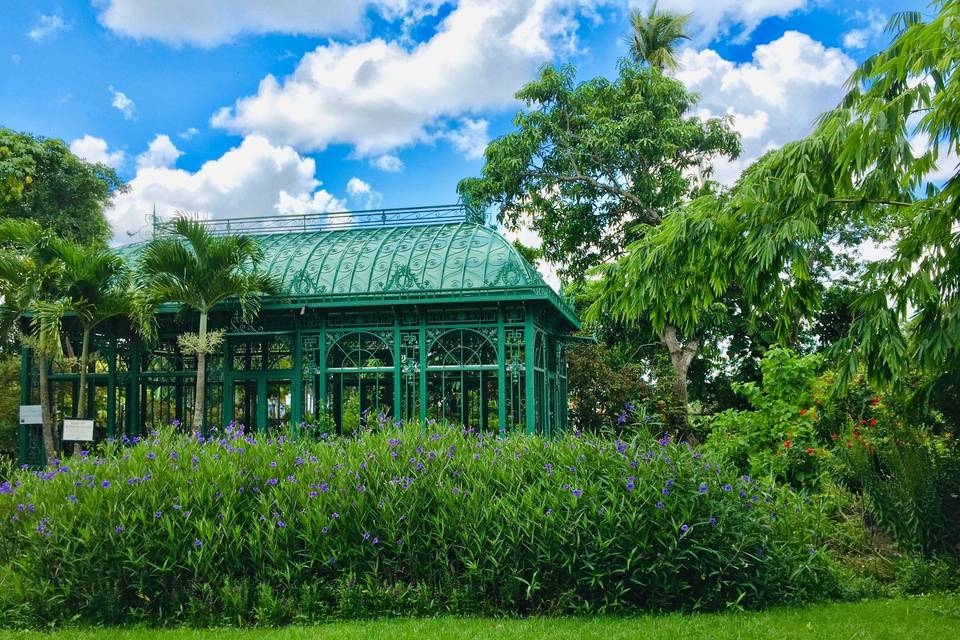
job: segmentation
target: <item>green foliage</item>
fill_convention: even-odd
[[[934,436],[917,428],[899,429],[871,419],[866,425],[857,425],[841,436],[841,446],[837,448],[838,467],[836,475],[853,489],[862,492],[867,498],[869,511],[879,525],[885,530],[904,548],[925,553],[949,550],[955,552],[960,550],[960,448],[953,436]]]
[[[630,51],[635,60],[649,65],[662,71],[668,70],[672,71],[677,69],[679,65],[673,50],[679,41],[690,39],[685,29],[693,14],[681,14],[658,10],[658,2],[654,0],[645,16],[640,10],[631,11],[630,20],[632,31],[630,42]]]
[[[739,152],[739,139],[727,121],[716,119],[703,120],[688,114],[696,99],[679,81],[669,78],[658,70],[621,60],[618,77],[613,81],[600,77],[576,85],[574,68],[545,66],[539,78],[523,87],[516,95],[529,108],[515,117],[516,130],[490,143],[481,177],[463,180],[457,187],[464,199],[481,208],[497,206],[500,220],[509,228],[530,227],[541,237],[544,258],[559,266],[563,274],[577,281],[593,266],[619,255],[651,225],[657,225],[695,188],[691,173],[703,177],[714,157],[735,157]]]
[[[821,470],[822,459],[829,454],[818,443],[815,425],[816,412],[812,410],[814,384],[820,359],[817,355],[799,357],[787,348],[773,348],[768,351],[761,362],[762,386],[751,382],[734,385],[734,389],[744,395],[752,410],[727,410],[712,417],[706,448],[720,460],[761,477],[768,477],[798,485],[817,484]]]
[[[33,220],[51,229],[60,237],[84,244],[105,242],[109,235],[109,228],[103,212],[115,193],[125,186],[113,169],[101,164],[92,164],[75,157],[61,140],[50,139],[0,128],[0,216]]]
[[[721,609],[727,606],[757,607],[832,596],[838,589],[829,557],[822,552],[824,525],[820,511],[800,495],[721,471],[686,446],[646,440],[494,438],[444,428],[434,433],[413,426],[345,439],[259,439],[227,431],[208,440],[166,429],[131,447],[109,442],[87,457],[77,457],[38,473],[20,472],[0,490],[0,615],[6,624],[40,625],[70,620],[98,623],[264,624],[386,614],[620,612]]]
[[[837,352],[845,355],[840,383],[847,382],[858,373],[862,362],[873,381],[902,383],[912,366],[937,373],[960,359],[960,246],[955,232],[960,222],[960,179],[955,166],[947,180],[937,179],[936,166],[960,150],[960,113],[956,70],[960,55],[956,24],[960,16],[960,0],[939,0],[933,4],[935,15],[926,23],[916,13],[900,14],[891,23],[894,39],[887,49],[869,58],[851,77],[851,90],[837,108],[823,115],[811,136],[772,152],[744,174],[730,208],[751,227],[765,231],[743,245],[746,255],[760,258],[744,262],[743,283],[770,291],[767,297],[802,315],[819,304],[809,267],[833,237],[852,242],[866,231],[880,239],[895,238],[890,257],[868,264],[849,334],[839,342]]]
[[[654,396],[654,390],[644,379],[645,367],[625,361],[612,349],[603,344],[579,344],[567,350],[569,419],[571,428],[588,433],[617,433],[623,431],[623,423],[618,424],[618,419],[628,404],[641,404]]]

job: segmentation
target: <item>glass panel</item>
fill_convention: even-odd
[[[379,423],[389,421],[393,406],[393,374],[384,372],[334,373],[328,375],[327,389],[328,395],[328,405],[332,408],[334,421],[342,434],[351,434],[363,427],[376,427]]]
[[[291,405],[291,380],[267,380],[267,431],[284,431],[289,424]]]
[[[486,431],[499,429],[498,416],[498,394],[497,373],[493,371],[429,371],[428,376],[428,398],[430,399],[427,410],[428,418],[458,424],[466,428]]]
[[[240,425],[244,426],[249,431],[255,430],[255,425],[257,414],[257,379],[243,379],[233,381],[234,404],[233,413],[233,419]]]
[[[231,346],[231,368],[235,371],[285,370],[293,369],[293,357],[290,336],[276,336],[271,338],[259,339],[241,340],[233,342]]]

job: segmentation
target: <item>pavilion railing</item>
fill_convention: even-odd
[[[221,234],[239,233],[248,235],[278,233],[322,231],[355,228],[405,226],[467,222],[486,223],[486,214],[463,204],[376,209],[298,214],[256,216],[232,218],[212,218],[199,220],[214,233]],[[154,236],[162,234],[170,229],[171,222],[154,218],[153,223]]]

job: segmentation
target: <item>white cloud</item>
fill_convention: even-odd
[[[295,150],[287,146],[274,146],[260,136],[250,136],[218,158],[206,162],[195,172],[165,167],[140,168],[130,182],[128,191],[118,195],[107,214],[117,242],[128,242],[131,236],[142,235],[148,228],[149,217],[155,206],[158,215],[166,219],[179,211],[199,212],[213,218],[236,217],[277,213],[303,213],[309,211],[344,210],[344,203],[323,190],[315,175],[316,165],[313,159],[300,156]]]
[[[60,15],[51,15],[41,14],[36,24],[26,35],[36,42],[40,42],[53,37],[58,33],[68,28],[68,26]]]
[[[525,246],[539,249],[542,245],[542,240],[539,235],[533,228],[529,220],[523,220],[521,228],[515,231],[510,229],[504,228],[499,229],[500,233],[510,242],[518,241]],[[559,293],[561,287],[561,281],[556,265],[543,259],[536,261],[535,266],[537,270],[543,277],[546,283]]]
[[[126,120],[131,120],[135,119],[135,110],[136,106],[133,100],[128,97],[124,93],[114,89],[113,85],[109,85],[109,90],[112,96],[112,106],[120,111]]]
[[[854,29],[844,34],[842,41],[845,48],[850,49],[861,49],[865,47],[868,41],[868,35],[866,31],[862,29]]]
[[[347,184],[347,192],[352,200],[360,204],[362,208],[367,209],[377,208],[381,206],[382,200],[382,194],[372,188],[370,184],[357,177],[351,177]]]
[[[195,127],[191,127],[186,130],[178,134],[178,138],[179,137],[184,140],[189,140],[199,133],[199,130]]]
[[[695,43],[703,45],[721,36],[733,35],[736,41],[743,42],[764,19],[771,17],[785,17],[796,11],[804,9],[811,3],[805,0],[659,0],[658,9],[684,14],[692,14],[690,25],[691,35]],[[653,0],[631,0],[629,4],[645,13],[651,5]]]
[[[960,172],[960,158],[953,146],[941,140],[934,151],[937,158],[936,167],[924,177],[927,181],[939,185]],[[911,150],[915,156],[919,156],[931,150],[929,135],[923,132],[917,132],[910,140]]]
[[[448,131],[443,135],[452,143],[455,148],[461,152],[469,159],[482,158],[489,140],[488,131],[488,121],[484,119],[475,119],[467,117],[462,119],[459,126]]]
[[[803,33],[788,31],[782,37],[767,44],[757,46],[750,62],[736,63],[725,59],[713,50],[683,49],[679,55],[681,67],[675,76],[701,97],[698,107],[701,117],[733,115],[735,127],[743,137],[743,152],[740,160],[732,162],[721,161],[716,166],[718,180],[729,183],[736,179],[742,169],[764,152],[807,134],[818,115],[836,105],[843,94],[843,85],[856,66],[855,62],[840,49],[826,47]]]
[[[388,172],[399,172],[404,168],[404,164],[402,160],[395,155],[389,154],[384,154],[371,160],[371,164],[378,169]]]
[[[73,140],[69,146],[71,153],[89,162],[100,163],[115,168],[119,168],[125,161],[125,154],[123,150],[109,151],[107,142],[103,139],[86,134],[81,138]]]
[[[145,2],[141,0],[93,0],[99,11],[98,18],[104,26],[117,33],[139,39],[150,38],[177,45],[190,44],[209,47],[226,42],[242,34],[282,33],[320,35],[359,33],[365,26],[364,15],[371,7],[389,20],[429,13],[420,11],[420,6],[432,6],[437,3],[420,0],[324,0],[320,3],[303,0],[229,0],[168,0],[164,2]]]
[[[843,46],[848,49],[862,49],[883,35],[887,22],[887,17],[877,8],[872,8],[867,11],[858,11],[854,13],[854,20],[864,24],[862,27],[850,30],[843,35],[842,40]]]
[[[147,151],[137,156],[137,168],[140,169],[172,167],[183,152],[176,148],[169,136],[162,134],[157,134],[149,144]]]
[[[447,138],[462,145],[466,153],[476,153],[479,144],[476,123],[451,139],[449,130],[461,127],[479,111],[513,104],[513,93],[534,75],[538,67],[576,39],[577,22],[569,16],[587,10],[593,0],[464,0],[444,18],[433,37],[410,48],[380,38],[356,44],[329,43],[304,55],[293,74],[280,80],[270,74],[262,80],[256,94],[239,99],[232,107],[224,107],[213,116],[211,124],[236,132],[262,135],[277,143],[288,144],[304,150],[321,150],[330,144],[351,144],[359,157],[378,156],[407,145]]]

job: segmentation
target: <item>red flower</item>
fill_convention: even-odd
[[[870,428],[871,427],[875,427],[877,423],[877,420],[874,418],[872,418],[869,423]]]
[[[879,397],[875,397],[871,399],[870,403],[872,406],[876,406],[880,401]]]
[[[806,413],[809,411],[806,409],[799,409],[801,410],[799,412],[801,416],[806,415]]]
[[[789,449],[792,447],[792,441],[788,439],[783,443],[784,448]]]
[[[852,446],[850,441],[847,441],[846,444],[847,448],[851,448]]]
[[[867,419],[861,419],[860,422],[861,425],[865,425],[867,421],[865,420]]]
[[[808,447],[806,450],[805,450],[808,455],[813,455],[815,451],[813,448]]]

